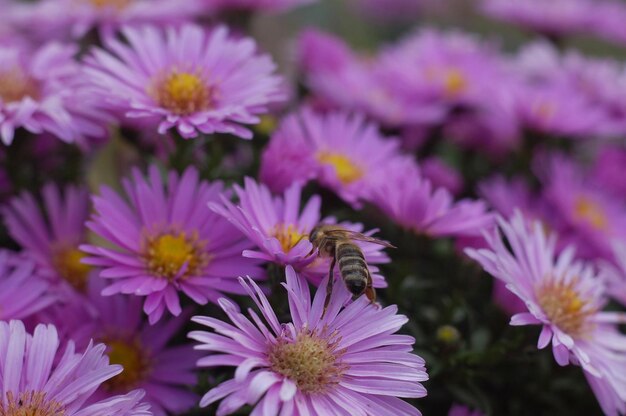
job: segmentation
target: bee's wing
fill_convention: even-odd
[[[372,237],[363,234],[355,231],[347,230],[343,228],[335,230],[326,230],[325,234],[332,238],[349,238],[353,240],[367,242],[381,245],[388,248],[397,248],[388,242]]]

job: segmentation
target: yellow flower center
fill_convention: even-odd
[[[167,279],[171,281],[177,278],[184,278],[196,275],[199,271],[209,263],[209,256],[204,252],[205,242],[199,241],[196,235],[188,236],[183,232],[178,233],[168,233],[160,235],[152,239],[148,239],[146,252],[144,256],[148,270],[151,274]]]
[[[80,251],[75,247],[65,247],[57,250],[53,250],[53,265],[59,275],[74,287],[77,291],[84,291],[86,288],[89,274],[91,270],[91,266],[82,263],[81,261],[86,255]]]
[[[0,100],[5,103],[18,102],[24,98],[29,97],[36,99],[39,97],[39,87],[36,81],[25,75],[22,70],[15,68],[5,71],[0,71]]]
[[[575,282],[566,282],[550,282],[540,287],[537,291],[537,299],[538,303],[550,321],[557,326],[564,332],[573,337],[580,338],[589,330],[590,326],[587,320],[588,316],[595,312],[590,308],[586,308],[587,304],[580,296],[575,287]]]
[[[575,200],[574,211],[575,217],[586,222],[598,230],[606,230],[608,227],[608,220],[602,207],[594,201],[584,196],[580,196]]]
[[[152,93],[153,97],[159,105],[175,114],[182,115],[189,115],[212,107],[214,98],[213,90],[206,85],[206,81],[199,74],[174,70],[164,77],[157,77]]]
[[[350,159],[344,155],[337,153],[322,151],[317,154],[317,160],[321,163],[330,166],[334,169],[336,175],[341,182],[346,185],[356,181],[363,177],[364,174],[362,169]]]
[[[122,10],[129,6],[132,2],[132,0],[86,0],[89,2],[95,7],[99,9],[109,9]]]
[[[106,337],[103,341],[107,346],[107,352],[110,364],[117,364],[123,366],[123,372],[105,382],[106,388],[113,391],[128,391],[135,387],[140,381],[144,379],[149,366],[149,360],[147,357],[147,353],[142,347],[138,339],[127,340],[121,339],[113,339],[107,340]]]
[[[315,393],[322,392],[337,384],[341,376],[347,367],[341,363],[340,358],[343,352],[336,350],[338,343],[331,338],[320,337],[315,333],[302,330],[294,341],[280,337],[276,343],[269,348],[268,355],[271,370],[280,374],[295,382],[299,390],[305,393]]]
[[[445,72],[444,81],[444,88],[447,95],[454,96],[466,90],[468,86],[467,80],[465,78],[462,72],[457,69],[450,69]]]
[[[6,393],[6,405],[0,399],[0,416],[65,416],[66,414],[64,407],[60,402],[50,401],[46,399],[46,393],[30,391],[21,393],[17,397],[10,391]]]
[[[288,225],[282,224],[278,224],[275,228],[273,235],[280,243],[284,253],[288,253],[299,241],[303,239],[306,235],[297,230],[297,229],[293,224]]]

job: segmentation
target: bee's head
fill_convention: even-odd
[[[314,242],[320,237],[320,231],[321,233],[320,226],[318,225],[314,227],[309,234],[309,241],[313,243]]]

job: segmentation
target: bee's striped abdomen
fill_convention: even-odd
[[[341,275],[347,287],[353,295],[357,296],[362,294],[365,290],[368,282],[368,276],[369,272],[361,249],[356,245],[350,242],[338,242],[336,248],[336,257]]]

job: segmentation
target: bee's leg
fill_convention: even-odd
[[[324,306],[324,314],[326,310],[330,301],[331,296],[333,288],[335,278],[334,274],[334,270],[336,262],[336,257],[332,257],[332,260],[330,265],[329,274],[329,278],[328,283],[326,289],[326,296]]]
[[[371,275],[368,271],[367,276],[368,274],[367,285],[365,290],[365,294],[370,301],[371,303],[375,303],[376,299],[376,293],[374,288],[373,288]]]

